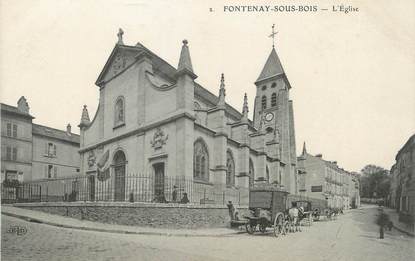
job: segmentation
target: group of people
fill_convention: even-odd
[[[189,197],[188,199],[188,195],[185,191],[182,195],[182,197],[179,202],[178,199],[178,190],[177,186],[174,185],[173,188],[172,195],[171,199],[173,200],[170,202],[167,201],[163,192],[159,193],[156,194],[154,200],[153,198],[153,202],[160,203],[175,203],[186,204],[190,202]]]

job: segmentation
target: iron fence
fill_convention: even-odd
[[[181,176],[175,177],[161,177],[145,175],[130,174],[123,176],[110,176],[102,178],[92,175],[33,181],[19,185],[15,187],[9,187],[2,185],[2,203],[17,202],[51,202],[74,201],[107,201],[120,202],[124,201],[135,202],[178,203],[209,204],[218,204],[225,205],[228,201],[232,201],[236,205],[248,205],[249,199],[249,188],[235,187],[229,187],[224,184],[214,184],[198,181]]]

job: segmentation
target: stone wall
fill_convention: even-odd
[[[189,228],[193,229],[200,228],[228,227],[230,219],[227,206],[209,205],[190,205],[168,204],[146,203],[115,203],[111,202],[107,203],[51,203],[45,202],[43,203],[23,203],[13,204],[17,207],[70,217],[79,219],[113,224],[162,228]],[[240,217],[248,213],[247,208],[237,208]]]

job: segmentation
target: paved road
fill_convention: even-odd
[[[31,223],[10,217],[2,215],[2,260],[181,260],[273,260],[277,259],[282,260],[369,260],[411,260],[415,254],[415,240],[397,231],[387,232],[383,240],[378,239],[378,227],[373,223],[378,209],[371,207],[353,211],[341,216],[336,221],[318,222],[311,227],[305,227],[301,233],[295,233],[278,239],[269,234],[258,234],[253,236],[245,234],[219,238],[207,237],[176,237],[129,235],[64,229],[41,224]],[[19,236],[6,231],[13,225],[27,227],[27,234]]]

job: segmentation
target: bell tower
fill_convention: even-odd
[[[255,82],[256,88],[256,95],[254,105],[254,114],[253,118],[254,126],[257,130],[265,135],[265,140],[269,154],[277,159],[279,163],[275,166],[278,170],[274,179],[278,180],[285,188],[289,193],[297,194],[297,179],[295,143],[294,120],[292,101],[289,100],[289,91],[291,87],[275,48],[274,43],[271,52],[259,76]],[[270,37],[275,38],[274,25],[273,31]]]
[[[278,135],[281,135],[281,110],[288,106],[288,92],[290,88],[280,61],[276,52],[275,48],[272,48],[271,52],[261,73],[255,83],[256,87],[256,93],[254,109],[254,125],[258,130],[267,133],[267,142],[269,138],[278,138]]]

